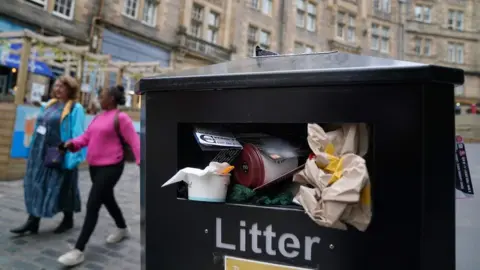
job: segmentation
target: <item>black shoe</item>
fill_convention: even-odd
[[[55,234],[60,234],[65,232],[73,228],[73,218],[64,218],[60,224],[57,227],[54,231]]]
[[[14,229],[10,230],[11,233],[18,234],[24,234],[29,232],[32,234],[37,234],[38,232],[40,220],[40,218],[32,216],[29,216],[29,217],[26,223],[19,227]]]

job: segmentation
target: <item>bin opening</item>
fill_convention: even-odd
[[[342,189],[335,186],[335,181],[355,181],[348,179],[342,179],[343,170],[350,168],[342,168],[341,160],[348,154],[363,157],[367,167],[370,162],[371,137],[371,126],[364,124],[328,124],[288,123],[179,123],[178,127],[177,156],[177,170],[184,168],[195,168],[199,170],[191,172],[195,176],[189,176],[189,181],[178,182],[176,191],[178,199],[195,201],[225,203],[281,208],[287,210],[306,208],[302,204],[307,203],[308,199],[302,200],[300,189],[311,190]],[[204,176],[202,171],[212,162],[234,166],[228,177]],[[317,179],[311,179],[307,161],[316,158],[315,151],[329,152],[323,165],[317,158],[316,163],[324,175]],[[358,130],[359,126],[365,127],[363,132]],[[360,180],[361,184],[363,189],[366,184]],[[344,162],[343,166],[352,166]]]

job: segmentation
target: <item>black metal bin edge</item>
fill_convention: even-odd
[[[433,65],[426,65],[424,66],[386,67],[358,68],[347,68],[316,70],[305,70],[299,71],[243,73],[185,76],[155,77],[141,79],[137,84],[135,90],[137,94],[142,94],[148,92],[188,90],[226,89],[253,88],[292,87],[303,87],[315,85],[333,85],[363,83],[401,83],[405,81],[421,83],[430,83],[428,82],[462,85],[464,82],[464,71],[461,69],[444,67]]]

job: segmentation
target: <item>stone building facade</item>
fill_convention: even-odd
[[[399,59],[462,68],[466,71],[465,85],[457,88],[457,101],[465,103],[476,103],[480,101],[479,30],[480,17],[476,14],[480,4],[477,0],[251,0],[3,0],[0,15],[31,26],[44,33],[53,35],[58,34],[68,37],[71,42],[79,44],[90,44],[93,51],[111,54],[114,59],[134,61],[161,61],[162,65],[183,69],[196,67],[241,58],[252,55],[254,45],[258,45],[282,53],[338,50],[351,53]]]

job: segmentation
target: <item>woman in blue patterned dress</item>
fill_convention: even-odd
[[[38,232],[40,220],[42,218],[50,218],[62,211],[64,218],[54,232],[61,233],[73,228],[73,213],[81,211],[80,195],[78,185],[78,165],[85,160],[85,151],[74,153],[69,152],[65,154],[62,168],[51,168],[44,165],[47,148],[56,147],[64,142],[83,134],[85,122],[85,114],[83,106],[75,101],[79,92],[79,85],[75,79],[69,76],[63,76],[54,83],[53,97],[46,105],[42,106],[36,122],[35,132],[32,139],[27,165],[26,174],[24,178],[24,196],[26,208],[29,216],[25,224],[10,231],[16,234],[23,234],[29,232],[34,234]]]

